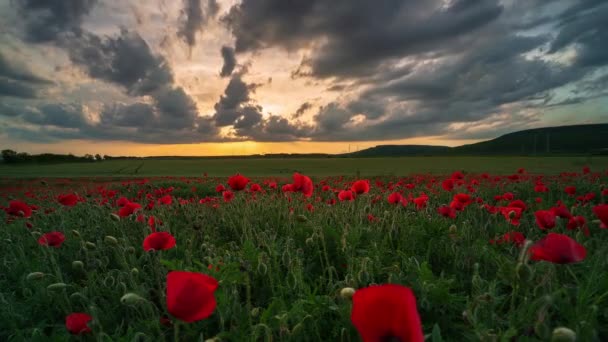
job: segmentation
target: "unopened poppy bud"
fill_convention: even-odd
[[[68,285],[64,283],[55,283],[47,286],[47,290],[54,291],[58,291],[64,289],[68,287]]]
[[[133,246],[128,246],[130,247],[126,248],[126,252],[130,254],[134,254],[136,250],[135,249]]]
[[[516,272],[519,279],[523,281],[529,281],[531,278],[533,273],[532,268],[528,265],[524,263],[518,263],[516,267]]]
[[[250,315],[253,317],[257,317],[259,315],[260,311],[260,309],[256,307],[251,310]]]
[[[107,235],[109,236],[105,236],[104,241],[105,243],[113,245],[118,245],[118,241],[115,237],[111,236]]]
[[[147,302],[147,300],[140,296],[134,293],[126,293],[128,294],[123,295],[120,300],[122,304],[132,306]]]
[[[26,278],[28,281],[37,280],[42,278],[45,277],[45,274],[41,272],[32,272],[27,275]]]
[[[355,293],[356,290],[355,289],[350,287],[347,287],[340,290],[340,296],[344,299],[351,299]]]
[[[307,222],[308,220],[308,219],[305,215],[301,215],[301,214],[296,216],[297,221],[302,222]]]
[[[79,231],[76,230],[72,230],[72,234],[76,237],[80,237],[82,235],[80,235]]]
[[[566,327],[559,327],[554,329],[552,335],[551,342],[572,342],[576,341],[576,333],[572,330]]]
[[[258,265],[257,270],[261,275],[265,275],[267,272],[267,268],[266,264],[260,262]]]
[[[84,263],[81,261],[77,260],[72,262],[72,268],[75,270],[79,271],[83,271],[84,269]]]
[[[515,218],[517,214],[516,213],[515,211],[510,211],[508,214],[509,218],[511,219]]]
[[[96,247],[96,245],[94,243],[86,241],[88,242],[85,243],[85,247],[90,250],[97,248]]]
[[[457,228],[456,225],[452,224],[449,228],[449,233],[454,234],[457,232]]]
[[[111,213],[110,216],[112,220],[116,221],[120,221],[120,217],[116,214],[115,213]]]
[[[133,268],[132,270],[131,268],[131,274],[134,276],[138,276],[139,274],[139,270],[137,268]]]

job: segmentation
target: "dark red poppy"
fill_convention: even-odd
[[[517,226],[520,224],[520,220],[522,215],[522,209],[518,207],[500,207],[499,209],[504,218],[511,224],[515,226]]]
[[[564,188],[564,192],[569,195],[572,196],[574,196],[575,195],[577,190],[576,187],[572,186],[567,186]]]
[[[515,207],[519,208],[523,211],[526,211],[527,207],[526,203],[521,200],[515,200],[511,202],[510,202],[508,206],[509,207]]]
[[[549,191],[549,188],[547,187],[543,184],[536,184],[534,188],[534,191],[538,193],[544,193]]]
[[[237,174],[228,178],[228,184],[232,190],[237,191],[244,190],[249,181],[249,179],[239,174]]]
[[[440,215],[447,218],[456,218],[456,209],[451,207],[452,206],[444,206],[446,205],[439,207],[438,210],[439,215]]]
[[[216,301],[214,293],[218,286],[217,280],[210,276],[199,273],[180,271],[173,271],[168,273],[167,278],[166,299],[167,309],[172,315],[181,320],[189,323],[205,319],[211,315],[216,307]]]
[[[589,231],[587,226],[587,222],[584,216],[572,216],[569,220],[566,226],[567,230],[575,230],[579,229],[583,231],[587,236],[589,235]]]
[[[294,173],[293,178],[293,184],[291,184],[291,191],[297,192],[301,192],[305,197],[311,197],[314,189],[314,185],[310,177],[298,173]]]
[[[223,184],[218,184],[216,187],[216,191],[217,193],[221,193],[226,190],[225,189],[225,188]]]
[[[556,217],[555,213],[551,210],[539,210],[535,212],[535,214],[536,222],[538,227],[543,230],[550,229],[554,228],[556,224]]]
[[[413,199],[414,204],[415,202],[416,208],[416,209],[420,210],[426,208],[429,198],[427,195],[422,195],[418,197]]]
[[[92,316],[85,313],[75,312],[77,313],[72,313],[67,316],[65,322],[66,328],[71,334],[78,335],[88,333],[92,331],[88,326],[87,323],[92,320]]]
[[[71,193],[72,194],[62,194],[57,197],[59,203],[65,206],[75,206],[77,203],[79,199],[75,194]]]
[[[392,192],[387,198],[388,203],[393,204],[399,204],[403,198],[403,197],[400,193],[396,192]]]
[[[156,251],[161,250],[167,250],[172,248],[176,245],[176,241],[174,237],[170,233],[166,232],[155,232],[150,234],[144,239],[143,244],[143,248],[145,251],[156,250]]]
[[[529,252],[531,256],[531,260],[541,260],[559,264],[577,263],[584,260],[587,252],[584,246],[581,245],[566,235],[554,233],[550,233],[532,246],[531,245]]]
[[[499,244],[512,243],[519,247],[520,247],[524,244],[525,240],[525,236],[520,232],[515,231],[511,231],[504,234],[499,238],[495,240],[492,240],[489,242]]]
[[[369,180],[358,180],[353,183],[351,187],[351,191],[352,191],[358,195],[362,194],[367,193],[369,192],[370,188]]]
[[[130,202],[126,197],[121,197],[116,201],[116,205],[120,207],[124,206]]]
[[[29,218],[32,214],[32,209],[29,205],[24,202],[15,200],[9,202],[9,207],[4,209],[7,214],[12,216]]]
[[[65,240],[65,235],[61,232],[50,232],[42,235],[38,240],[38,244],[44,246],[59,248]]]
[[[121,217],[125,217],[129,216],[138,210],[141,209],[141,205],[137,203],[133,202],[130,202],[125,205],[119,209],[118,214]]]
[[[421,322],[416,305],[416,299],[411,289],[400,285],[392,284],[373,286],[357,290],[352,298],[353,304],[351,316],[351,321],[359,333],[364,342],[401,341],[423,342],[424,339]]]
[[[600,227],[605,229],[608,228],[608,204],[603,204],[593,207],[593,211],[597,218],[601,221],[601,225]]]
[[[341,201],[353,201],[355,198],[354,192],[353,192],[350,190],[341,190],[338,194],[338,199]]]
[[[555,206],[550,209],[557,217],[564,218],[568,219],[572,217],[572,215],[566,206],[560,203],[559,204]]]
[[[228,191],[224,191],[222,194],[225,203],[226,202],[231,202],[234,197],[234,193],[232,191],[226,190]]]

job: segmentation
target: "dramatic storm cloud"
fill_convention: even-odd
[[[148,2],[97,0],[0,0],[0,43],[0,138],[7,142],[126,141],[143,144],[164,144],[242,142],[295,142],[400,141],[406,139],[449,140],[484,139],[521,129],[551,125],[607,121],[608,57],[608,3],[600,0],[423,0],[312,0],[308,1],[260,0],[222,1],[208,0],[152,1]]]

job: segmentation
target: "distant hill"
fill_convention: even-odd
[[[356,152],[340,155],[346,157],[374,157],[444,155],[540,155],[563,154],[608,154],[608,124],[591,124],[587,125],[577,125],[541,128],[525,130],[506,134],[491,140],[456,147],[417,145],[381,145]]]
[[[432,155],[445,154],[450,152],[451,148],[446,146],[420,145],[381,145],[351,153],[343,154],[343,156],[352,157],[364,157],[387,156],[417,156]]]

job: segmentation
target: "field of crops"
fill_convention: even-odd
[[[0,237],[0,341],[175,341],[459,341],[472,340],[495,341],[608,341],[608,170],[595,164],[590,167],[568,165],[563,170],[551,169],[541,174],[535,167],[490,173],[462,173],[457,166],[440,174],[427,172],[402,176],[317,176],[303,172],[279,177],[257,177],[244,171],[226,178],[199,173],[200,177],[64,178],[2,180],[0,198],[4,214]]]

